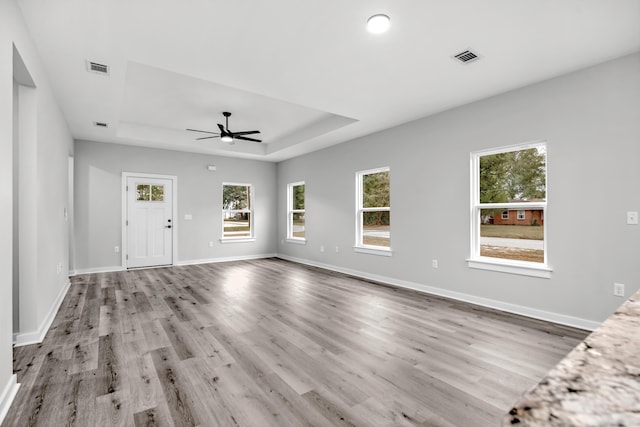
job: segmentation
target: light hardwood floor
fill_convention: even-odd
[[[585,336],[586,332],[419,293],[385,286],[339,274],[278,259],[248,261],[73,276],[72,285],[43,344],[15,348],[14,364],[21,388],[2,426],[299,426],[495,426],[523,392],[534,384]]]

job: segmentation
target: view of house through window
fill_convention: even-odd
[[[223,218],[223,238],[245,238],[253,236],[253,223],[252,218],[253,214],[252,205],[252,186],[249,184],[223,184],[223,204],[222,208]]]
[[[305,240],[305,183],[303,182],[294,183],[288,184],[288,229],[287,238],[294,240]]]
[[[472,258],[483,257],[516,261],[546,263],[545,232],[544,213],[547,205],[546,192],[546,147],[543,143],[474,154],[473,159],[475,163],[474,186],[477,192],[474,208],[473,228],[476,237],[475,246],[472,250]]]
[[[357,221],[358,225],[356,241],[356,246],[370,246],[386,248],[390,248],[390,172],[389,168],[382,168],[357,173],[358,196],[358,204]]]

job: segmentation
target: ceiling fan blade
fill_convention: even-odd
[[[239,140],[249,141],[254,142],[258,142],[258,143],[262,142],[261,140],[250,138],[245,137],[241,136],[236,136],[236,134],[234,134],[233,138]]]
[[[246,135],[260,133],[260,131],[256,130],[252,130],[254,131],[249,131],[233,132],[231,133],[235,136],[236,135]]]
[[[219,138],[219,135],[213,135],[215,136],[210,136],[206,137],[196,138],[196,140],[202,140],[206,139]]]
[[[186,129],[187,131],[191,131],[200,132],[204,133],[217,134],[217,132],[206,131],[204,130],[190,129]]]
[[[217,124],[218,128],[220,129],[221,133],[225,134],[228,133],[227,130],[225,130],[223,125],[219,124]]]

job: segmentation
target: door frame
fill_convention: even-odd
[[[121,227],[122,231],[121,244],[121,252],[122,266],[125,271],[128,267],[127,256],[128,251],[127,226],[128,203],[127,194],[127,184],[128,178],[134,177],[168,179],[172,181],[172,213],[173,219],[171,231],[172,235],[172,261],[171,265],[176,265],[178,251],[177,238],[178,232],[177,199],[177,176],[146,173],[126,172],[122,172],[122,185],[121,189],[122,199],[122,216]]]

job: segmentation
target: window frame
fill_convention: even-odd
[[[526,220],[526,210],[516,210],[516,220],[522,221]]]
[[[389,206],[383,207],[363,208],[363,176],[383,172],[388,172],[390,177],[390,167],[386,166],[377,168],[357,171],[355,175],[356,183],[355,218],[355,237],[354,252],[366,253],[375,255],[388,256],[392,256],[392,250],[391,246],[387,247],[376,245],[368,245],[363,243],[363,214],[366,212],[377,212],[382,211],[391,212],[391,187],[389,190]]]
[[[306,244],[306,186],[305,181],[298,181],[287,184],[287,234],[286,241],[290,243],[301,244]],[[301,213],[305,215],[305,237],[298,237],[293,235],[293,218],[295,213]],[[304,203],[305,209],[294,209],[294,188],[300,186],[304,186],[305,191],[304,195],[305,199]]]
[[[544,262],[521,261],[482,256],[480,254],[480,237],[481,209],[526,210],[530,209],[541,210],[542,218],[548,218],[548,203],[549,197],[548,186],[548,153],[546,141],[534,141],[528,143],[499,147],[471,152],[470,157],[470,254],[467,260],[468,267],[472,268],[545,278],[550,278],[552,269],[548,261],[548,228],[545,223],[543,230],[543,239]],[[480,203],[479,185],[480,163],[480,157],[507,152],[519,151],[543,146],[546,152],[545,169],[545,201],[498,203]]]
[[[255,198],[254,187],[251,183],[226,182],[222,182],[222,192],[221,196],[222,202],[221,235],[220,242],[223,243],[247,242],[256,241],[254,234],[255,230],[254,224],[255,222],[254,209],[254,202]],[[225,186],[249,187],[249,206],[245,209],[224,209],[224,190]],[[231,214],[238,213],[249,213],[249,236],[225,236],[224,226],[225,228],[225,217],[227,213]]]

